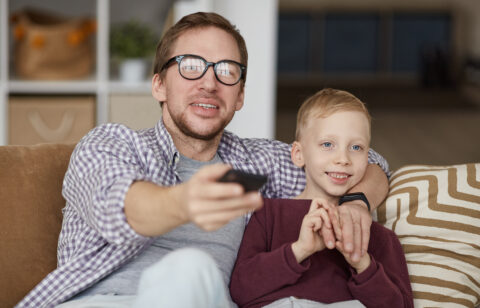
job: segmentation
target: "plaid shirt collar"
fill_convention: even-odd
[[[219,146],[217,151],[222,160],[226,163],[230,164],[234,167],[238,167],[250,161],[250,157],[247,150],[241,141],[240,138],[228,131],[225,130],[221,138]],[[174,143],[172,138],[165,126],[162,119],[157,122],[155,129],[157,135],[158,145],[161,150],[163,156],[170,166],[175,167],[180,154]]]

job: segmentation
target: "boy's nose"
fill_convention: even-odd
[[[350,164],[350,160],[348,152],[344,150],[340,150],[339,152],[338,150],[338,154],[336,157],[335,163],[343,165],[347,165]]]

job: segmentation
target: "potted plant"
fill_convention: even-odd
[[[119,72],[120,80],[127,82],[139,82],[145,79],[147,64],[147,59],[151,58],[155,51],[158,38],[149,26],[136,20],[130,20],[130,21],[112,26],[110,34],[110,51],[112,58],[119,63]]]

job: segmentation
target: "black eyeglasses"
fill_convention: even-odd
[[[197,55],[186,54],[176,56],[168,60],[162,67],[161,72],[175,61],[178,63],[178,69],[181,76],[188,80],[196,80],[201,78],[206,72],[211,65],[213,68],[216,79],[223,84],[230,86],[237,84],[244,77],[246,66],[232,60],[223,60],[216,62],[209,62]]]

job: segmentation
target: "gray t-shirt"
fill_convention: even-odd
[[[157,237],[153,243],[139,255],[123,266],[88,289],[76,296],[76,298],[98,294],[132,295],[137,293],[138,283],[143,270],[155,263],[170,251],[185,247],[194,247],[202,250],[210,254],[217,263],[220,270],[223,276],[226,286],[228,286],[240,243],[242,238],[246,223],[245,217],[240,217],[230,222],[218,230],[211,232],[203,231],[192,223],[186,224],[178,227],[164,235]],[[183,156],[180,156],[176,171],[178,176],[182,182],[186,181],[199,169],[206,165],[223,162],[217,154],[211,161],[205,162],[196,161]]]

